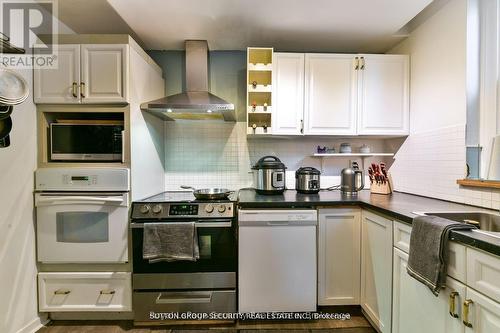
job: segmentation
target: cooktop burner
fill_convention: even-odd
[[[136,201],[139,202],[178,202],[195,203],[218,202],[237,202],[237,194],[232,192],[228,199],[220,200],[200,200],[195,198],[191,191],[166,191],[150,197]]]

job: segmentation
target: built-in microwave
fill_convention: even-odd
[[[123,134],[124,128],[123,124],[111,123],[77,123],[66,122],[62,123],[52,123],[50,126],[50,160],[55,161],[122,161],[123,147]]]

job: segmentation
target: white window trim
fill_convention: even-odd
[[[500,54],[499,50],[500,40],[500,35],[499,31],[500,23],[500,0],[479,0],[480,30],[480,71],[479,94],[480,134],[480,145],[482,146],[481,161],[481,177],[487,176],[491,153],[493,138],[500,133],[500,89],[499,85],[500,69]]]

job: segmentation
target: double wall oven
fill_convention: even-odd
[[[236,312],[236,286],[237,248],[234,204],[231,200],[217,201],[196,201],[190,192],[166,192],[132,204],[131,221],[133,252],[133,303],[136,322],[144,322],[158,319],[157,313],[210,312]],[[195,221],[200,257],[197,261],[179,261],[150,263],[148,259],[143,259],[143,237],[144,225],[148,223],[186,223]]]
[[[128,169],[119,168],[115,169],[93,168],[48,168],[36,170],[36,186],[35,201],[37,220],[37,249],[38,261],[45,263],[123,263],[128,261],[128,222],[129,200],[129,173]]]

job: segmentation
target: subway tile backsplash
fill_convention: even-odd
[[[420,133],[413,134],[406,139],[396,154],[394,162],[390,169],[397,191],[405,192],[488,208],[500,209],[500,191],[491,189],[478,189],[462,187],[456,184],[456,180],[464,178],[466,172],[465,125],[458,125]]]
[[[190,185],[198,187],[225,187],[233,190],[253,186],[251,167],[260,158],[267,155],[273,155],[279,157],[287,167],[287,188],[294,188],[294,171],[302,166],[310,166],[321,169],[321,159],[311,157],[318,145],[338,148],[341,142],[351,142],[354,151],[364,143],[369,144],[373,151],[384,151],[386,148],[382,139],[333,139],[297,137],[288,139],[262,138],[247,139],[245,122],[232,123],[200,121],[176,121],[165,123],[165,141],[166,157],[165,164],[166,190],[178,190],[180,185]],[[340,180],[339,176],[341,169],[348,165],[349,158],[325,159],[323,164],[322,187],[326,187],[339,184]],[[372,161],[367,158],[367,163]]]

